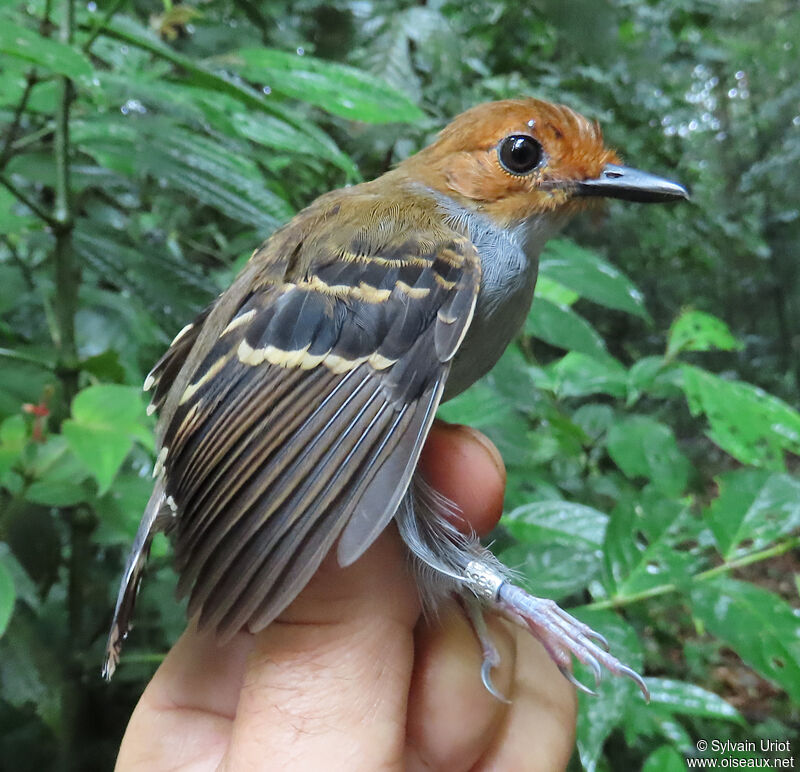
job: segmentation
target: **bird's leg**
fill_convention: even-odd
[[[477,597],[515,623],[528,630],[538,639],[566,678],[585,693],[594,694],[592,690],[575,679],[570,670],[572,656],[592,670],[596,686],[600,682],[604,668],[616,676],[626,676],[635,682],[649,702],[649,691],[642,677],[611,654],[605,638],[564,611],[552,600],[535,597],[507,581],[505,577],[485,562],[472,559],[465,569],[466,584]]]
[[[492,670],[500,664],[501,658],[486,624],[483,605],[474,595],[460,594],[458,600],[464,611],[481,646],[482,659],[481,672],[481,680],[487,691],[500,701],[510,705],[510,700],[495,687],[491,676]]]

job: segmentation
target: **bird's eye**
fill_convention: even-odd
[[[516,175],[524,175],[530,173],[543,161],[544,153],[541,144],[530,136],[522,135],[510,135],[502,140],[498,147],[498,159],[503,168],[510,173]]]

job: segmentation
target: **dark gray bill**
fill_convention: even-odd
[[[607,164],[599,178],[578,182],[573,195],[586,197],[595,196],[614,198],[644,203],[666,202],[682,199],[689,199],[689,194],[686,188],[669,180],[634,168],[612,164]]]

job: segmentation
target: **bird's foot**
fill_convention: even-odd
[[[458,597],[481,647],[482,660],[481,671],[481,680],[487,691],[500,701],[510,705],[510,700],[500,691],[495,686],[492,679],[492,672],[501,662],[500,654],[492,639],[485,620],[482,604],[473,596],[465,594]]]
[[[472,561],[465,570],[468,586],[482,600],[489,603],[515,623],[529,630],[542,644],[563,675],[577,688],[586,693],[594,695],[594,691],[577,680],[571,672],[571,660],[572,656],[592,670],[596,686],[600,684],[604,669],[616,676],[626,676],[635,682],[649,702],[649,691],[642,677],[610,653],[608,644],[604,637],[560,608],[554,601],[533,596],[509,582],[490,566],[478,561]]]

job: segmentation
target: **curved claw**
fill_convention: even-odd
[[[597,692],[591,689],[578,680],[568,668],[559,666],[559,669],[562,674],[575,688],[584,693],[591,696],[597,696]]]
[[[647,703],[650,703],[650,692],[642,676],[628,666],[622,665],[619,668],[620,674],[630,678],[638,687],[641,691]]]
[[[484,686],[490,694],[500,701],[506,704],[511,704],[511,700],[509,699],[495,687],[491,677],[491,672],[495,663],[488,659],[484,659],[481,668],[481,679]]]
[[[603,676],[602,668],[599,661],[591,654],[587,652],[580,661],[582,661],[592,671],[595,681],[595,687],[598,687],[602,680]]]
[[[610,653],[606,639],[586,625],[566,612],[552,601],[534,597],[512,584],[504,583],[500,589],[495,605],[513,621],[525,627],[536,636],[563,674],[575,687],[588,694],[596,693],[579,682],[570,672],[568,666],[571,656],[575,658],[590,669],[595,679],[595,687],[599,686],[606,670],[614,675],[627,677],[635,682],[649,702],[649,691],[641,676]]]
[[[608,652],[610,651],[610,645],[607,639],[603,635],[592,629],[589,627],[585,634],[589,638],[593,640],[600,645],[601,648]]]

